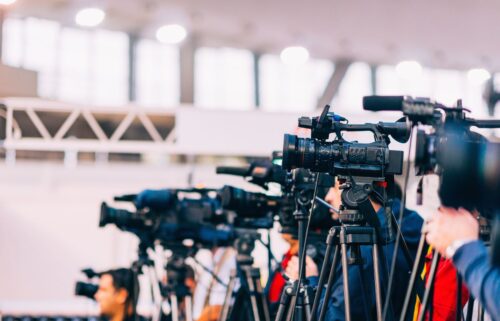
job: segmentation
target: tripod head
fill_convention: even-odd
[[[259,233],[253,230],[243,230],[238,232],[239,235],[234,244],[234,246],[237,251],[237,255],[236,259],[239,266],[251,266],[254,261],[251,255],[255,247],[255,241],[260,238]]]

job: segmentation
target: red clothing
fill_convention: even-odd
[[[268,298],[271,303],[275,303],[279,301],[281,296],[281,293],[286,283],[286,281],[282,274],[278,270],[273,276],[269,290]],[[289,250],[284,256],[281,262],[281,267],[284,272],[290,260],[294,255]]]
[[[458,289],[457,288],[457,272],[451,261],[452,260],[441,258],[438,265],[438,270],[435,279],[433,301],[429,303],[433,305],[433,321],[456,321],[456,298]],[[425,267],[423,272],[425,275],[425,280],[427,280],[432,260],[432,252],[430,249],[426,257]],[[468,291],[463,282],[462,287],[461,310],[470,297]],[[420,311],[420,304],[418,304],[416,311]],[[417,320],[418,314],[416,312],[414,320]],[[427,316],[425,320],[429,320],[429,316]]]

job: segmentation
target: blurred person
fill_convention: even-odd
[[[283,257],[278,267],[274,270],[270,276],[268,284],[268,288],[266,289],[267,295],[268,300],[270,304],[271,315],[274,315],[276,313],[280,300],[282,292],[285,286],[287,281],[284,276],[283,273],[287,267],[289,262],[291,258],[297,255],[299,247],[299,244],[297,239],[293,237],[293,235],[289,233],[282,233],[281,235],[284,240],[289,244],[289,248]]]
[[[211,250],[203,251],[199,251],[196,259],[204,268],[198,270],[198,275],[193,297],[193,319],[200,321],[216,321],[220,315],[226,294],[227,286],[229,282],[231,273],[236,267],[236,251],[230,247],[216,247]],[[218,276],[215,279],[214,275]]]
[[[499,302],[500,292],[500,267],[494,266],[490,261],[487,248],[483,242],[479,240],[479,224],[476,215],[462,208],[457,209],[441,207],[436,214],[430,217],[426,222],[424,229],[427,242],[437,250],[442,255],[452,260],[453,263],[464,280],[472,296],[478,300],[493,320],[500,321],[500,306]]]
[[[139,291],[139,286],[137,276],[129,269],[121,268],[119,269],[110,270],[100,273],[99,285],[98,290],[95,295],[95,298],[98,303],[101,317],[105,317],[111,321],[134,321],[138,316],[136,313],[136,308]]]
[[[364,244],[361,248],[361,255],[364,260],[363,265],[349,265],[349,285],[351,304],[351,314],[352,320],[367,320],[374,319],[375,309],[374,282],[367,282],[373,279],[373,268],[372,247]],[[406,260],[402,250],[398,248],[397,265],[395,275],[393,294],[391,298],[395,317],[399,316],[406,291],[412,264]],[[340,262],[336,269],[336,275],[331,294],[327,301],[328,306],[325,320],[345,320],[345,312],[343,282]],[[416,212],[405,209],[401,231],[413,258],[415,257],[421,233],[422,219]],[[305,273],[311,286],[316,287],[318,280],[319,268],[310,257],[306,257],[306,269]],[[325,200],[337,210],[341,204],[341,192],[338,181],[336,179],[334,185],[326,195]],[[382,228],[382,238],[386,238],[386,228],[387,224],[383,206],[378,199],[369,199],[380,221]],[[299,259],[295,256],[290,261],[285,273],[292,279],[298,279]],[[394,249],[394,241],[383,246],[388,268],[390,266]],[[394,199],[392,203],[392,210],[397,216],[401,205],[399,199]],[[396,190],[396,186],[392,186],[395,182],[389,181],[388,190]],[[332,217],[338,221],[339,215],[332,210]],[[381,278],[381,285],[388,281]],[[326,301],[323,297],[321,305]]]

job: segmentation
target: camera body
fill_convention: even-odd
[[[403,118],[394,123],[362,124],[349,124],[346,119],[329,112],[329,106],[327,105],[320,117],[310,118],[303,117],[299,119],[299,127],[311,129],[311,138],[299,138],[294,135],[285,134],[283,152],[283,169],[290,170],[296,168],[305,168],[315,172],[324,172],[329,173],[333,176],[340,175],[370,177],[384,177],[388,175],[397,175],[402,173],[403,151],[389,150],[390,136],[400,142],[407,142],[410,131],[409,123]],[[342,132],[368,131],[374,134],[374,141],[370,143],[349,142],[343,138]],[[329,137],[333,132],[337,136],[333,141],[328,141]]]

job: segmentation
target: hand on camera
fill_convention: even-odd
[[[462,208],[458,209],[443,207],[441,207],[435,215],[430,216],[425,225],[424,230],[427,242],[442,255],[446,257],[446,249],[455,242],[461,242],[477,240],[479,235],[479,225],[477,220],[472,213]]]
[[[293,256],[288,263],[285,273],[291,280],[296,280],[298,279],[299,271],[299,260],[297,256]],[[309,277],[318,276],[318,268],[314,261],[308,256],[306,256],[306,277]]]

